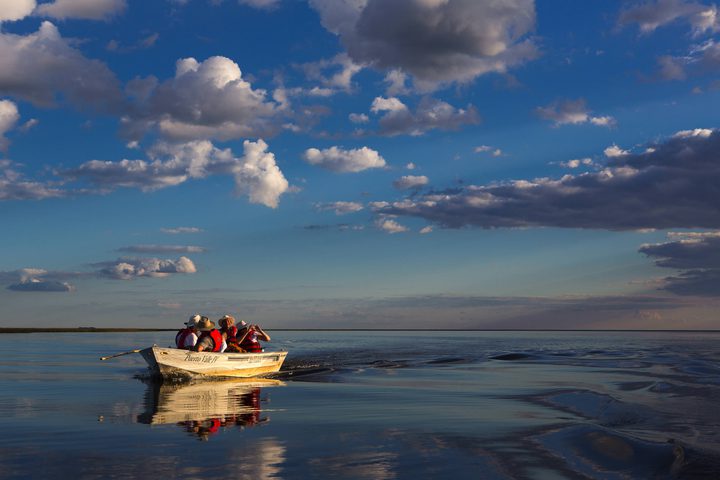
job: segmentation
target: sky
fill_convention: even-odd
[[[353,0],[0,0],[0,327],[176,327],[196,312],[216,318],[226,313],[269,328],[596,329],[718,329],[720,298],[720,18],[717,5],[706,1]]]

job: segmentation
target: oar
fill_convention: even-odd
[[[141,352],[141,349],[137,349],[125,352],[103,357],[100,357],[100,360],[103,361],[108,359],[126,355]]]

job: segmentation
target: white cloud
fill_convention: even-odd
[[[403,134],[409,134],[415,136],[421,135],[430,130],[435,129],[452,130],[467,124],[477,124],[480,120],[476,110],[472,105],[468,105],[466,109],[456,108],[443,101],[427,97],[422,98],[417,107],[415,112],[411,112],[409,108],[397,98],[390,98],[376,97],[372,103],[371,108],[372,113],[386,112],[379,120],[381,134],[392,136]]]
[[[14,102],[7,100],[0,100],[0,151],[6,151],[10,141],[4,136],[7,132],[13,129],[20,117],[16,104]]]
[[[201,233],[203,230],[197,227],[177,227],[173,228],[162,228],[160,229],[162,233],[175,235],[178,234],[190,234]]]
[[[316,148],[307,149],[304,154],[304,158],[307,163],[336,172],[343,173],[354,173],[373,168],[385,168],[386,162],[378,152],[367,147],[363,147],[358,149],[344,150],[334,146],[327,149],[320,150]]]
[[[157,128],[162,136],[182,140],[217,138],[223,140],[264,137],[275,133],[280,129],[276,118],[280,109],[278,104],[268,100],[265,90],[252,88],[251,84],[243,79],[241,70],[235,62],[226,57],[216,56],[199,63],[194,57],[177,60],[175,77],[145,93],[146,99],[138,99],[138,111],[125,119],[125,134],[134,139],[140,139],[149,128]],[[144,82],[152,88],[151,82]]]
[[[31,14],[35,8],[36,4],[35,0],[0,0],[0,22],[7,21],[13,21],[20,20]]]
[[[645,34],[652,33],[658,28],[676,21],[683,20],[689,23],[695,36],[708,32],[712,33],[717,31],[720,27],[717,6],[682,0],[659,0],[652,2],[638,4],[622,11],[618,21],[619,25],[623,26],[635,23],[639,26],[641,32]]]
[[[7,95],[24,99],[41,106],[53,105],[58,94],[75,105],[101,110],[117,111],[122,101],[122,96],[117,78],[103,63],[87,58],[67,42],[52,23],[44,21],[37,32],[25,36],[0,32],[0,91]]]
[[[151,160],[123,160],[118,162],[94,160],[82,164],[76,168],[62,172],[63,176],[70,179],[86,180],[99,188],[114,189],[119,187],[138,188],[144,191],[151,191],[181,184],[190,179],[198,179],[215,174],[231,174],[235,177],[236,189],[239,194],[247,194],[251,203],[259,203],[272,208],[277,207],[279,198],[288,188],[288,183],[276,163],[274,155],[267,151],[267,144],[261,140],[254,142],[247,141],[243,143],[244,155],[238,158],[234,157],[230,149],[217,149],[210,141],[193,141],[180,144],[158,143],[148,152]]]
[[[676,132],[673,136],[673,138],[689,138],[693,137],[708,138],[713,134],[714,129],[708,129],[698,128],[691,130],[685,130]]]
[[[413,170],[417,167],[416,166],[413,162],[410,162],[406,164],[405,167],[407,170]]]
[[[98,272],[101,276],[122,280],[129,280],[138,277],[150,277],[161,278],[178,273],[187,274],[196,273],[196,268],[193,261],[183,255],[176,260],[153,258],[123,258],[119,259],[115,262],[106,262],[96,265],[103,268]]]
[[[70,18],[93,20],[106,20],[123,12],[127,8],[126,0],[55,0],[54,2],[40,4],[35,11],[36,15],[63,20]]]
[[[536,110],[537,115],[544,119],[552,121],[558,126],[566,124],[581,124],[589,122],[598,126],[613,127],[616,123],[615,119],[610,116],[605,116],[595,117],[591,116],[587,107],[584,99],[579,99],[574,101],[568,100],[559,101],[545,107],[537,107]]]
[[[494,147],[486,145],[482,145],[477,147],[473,150],[477,153],[487,152],[492,150]]]
[[[376,220],[375,224],[377,228],[386,232],[386,233],[393,234],[407,232],[408,228],[400,224],[396,221],[390,218],[382,217]]]
[[[501,72],[534,58],[538,53],[533,41],[525,37],[535,28],[535,10],[533,0],[506,0],[502,2],[481,2],[474,0],[437,1],[397,0],[389,3],[383,0],[311,0],[311,4],[319,13],[324,27],[339,36],[350,57],[359,64],[367,64],[382,70],[401,72],[413,77],[415,88],[424,91],[430,91],[452,82],[468,82],[485,73]],[[391,82],[391,94],[399,94],[399,78]]]
[[[433,231],[433,227],[431,226],[425,226],[418,232],[421,234],[428,234],[432,232]]]
[[[353,123],[360,124],[369,122],[369,117],[365,114],[350,113],[348,119]]]
[[[572,159],[565,162],[559,162],[559,165],[565,168],[575,169],[580,167],[581,165],[588,166],[592,166],[593,162],[591,158],[582,158],[580,159]]]
[[[406,176],[403,176],[399,179],[393,182],[394,187],[401,190],[410,189],[421,187],[428,184],[429,180],[427,176],[415,176],[410,175]]]
[[[384,80],[388,85],[386,92],[388,96],[392,97],[409,93],[410,91],[406,84],[408,79],[408,75],[397,69],[387,73]]]
[[[614,144],[613,145],[606,148],[603,153],[606,157],[611,158],[623,156],[629,154],[629,152],[622,149],[618,146]]]
[[[277,164],[273,153],[267,151],[267,144],[262,140],[251,142],[247,140],[243,142],[244,156],[233,168],[235,176],[237,193],[247,194],[251,202],[265,205],[271,208],[277,208],[280,196],[288,190],[289,185]]]
[[[356,202],[340,201],[335,202],[316,204],[316,208],[319,210],[324,211],[330,210],[334,211],[336,215],[342,215],[346,214],[353,213],[363,210],[364,206],[361,204]]]

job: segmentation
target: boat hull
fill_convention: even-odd
[[[198,376],[219,377],[247,378],[265,375],[279,371],[288,352],[246,353],[229,353],[195,352],[179,349],[154,346],[143,350],[140,353],[149,365],[152,374],[164,377],[194,377]]]

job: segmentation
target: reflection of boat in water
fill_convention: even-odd
[[[235,426],[243,428],[266,422],[269,418],[261,416],[261,387],[282,385],[281,381],[269,379],[229,379],[221,381],[211,381],[187,383],[149,383],[145,403],[145,412],[137,416],[138,422],[152,425],[175,424],[182,427],[187,431],[204,439],[224,428]]]
[[[278,372],[288,352],[246,353],[229,353],[195,352],[172,348],[164,348],[154,345],[139,352],[148,364],[150,369],[153,374],[165,377],[190,376],[237,377],[241,378],[252,377]]]

